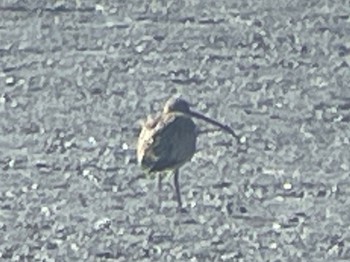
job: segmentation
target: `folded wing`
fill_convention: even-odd
[[[182,165],[192,157],[196,149],[196,128],[192,119],[183,115],[171,114],[163,115],[146,123],[143,127],[139,137],[137,152],[138,160],[142,167],[149,172],[161,171],[176,168]]]

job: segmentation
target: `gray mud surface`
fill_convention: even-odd
[[[350,1],[275,1],[271,0],[205,1],[21,1],[1,0],[0,8],[0,261],[350,261],[350,156],[349,152],[350,92]],[[242,138],[240,145],[221,132],[204,133],[199,138],[197,155],[181,169],[181,191],[187,213],[177,213],[171,175],[164,181],[162,206],[158,207],[156,178],[144,177],[136,162],[135,149],[141,119],[160,110],[167,97],[181,93],[197,110],[232,126]],[[199,129],[211,128],[198,122]]]

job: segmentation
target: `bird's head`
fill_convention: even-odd
[[[190,104],[185,100],[180,97],[173,97],[168,100],[165,105],[163,110],[163,114],[176,113],[181,113],[189,117],[191,117],[203,120],[215,126],[216,126],[229,133],[238,140],[241,138],[237,135],[235,133],[230,127],[219,122],[213,119],[207,117],[201,114],[190,109]]]
[[[178,98],[170,98],[166,103],[164,107],[163,112],[165,114],[172,112],[180,112],[186,114],[190,113],[190,106],[188,102],[181,98],[177,97]]]

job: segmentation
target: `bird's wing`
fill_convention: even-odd
[[[193,155],[195,149],[191,149],[191,147],[184,147],[180,144],[186,142],[186,135],[191,135],[193,121],[184,117],[173,115],[165,115],[158,119],[157,124],[150,129],[145,126],[143,132],[141,132],[139,142],[140,149],[138,153],[139,161],[143,167],[151,172],[154,171],[159,171],[173,168],[181,164]]]

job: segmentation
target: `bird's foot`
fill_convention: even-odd
[[[177,213],[184,213],[182,214],[187,213],[188,213],[187,209],[183,207],[179,206],[177,208]]]

